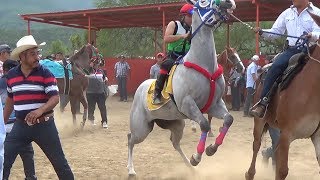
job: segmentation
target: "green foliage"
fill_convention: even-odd
[[[73,50],[80,49],[84,43],[84,41],[82,39],[80,34],[74,34],[72,35],[71,35],[69,39],[71,43],[71,46]]]
[[[55,54],[59,52],[63,52],[61,53],[66,54],[66,52],[68,52],[67,48],[64,43],[60,40],[54,40],[56,41],[52,41],[50,45],[50,48],[48,52],[51,54]]]

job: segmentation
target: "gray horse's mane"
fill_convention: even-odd
[[[70,57],[70,61],[74,61],[80,59],[78,58],[84,54],[82,53],[88,53],[84,51],[86,50],[85,49],[87,48],[87,45],[84,45],[77,53]]]

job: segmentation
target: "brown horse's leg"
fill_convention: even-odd
[[[82,94],[81,93],[79,100],[83,106],[84,110],[83,115],[82,127],[83,127],[87,119],[88,113],[88,104],[86,99],[84,95]]]
[[[211,122],[213,117],[209,115],[208,116],[208,120],[210,125],[210,129],[208,133],[209,138],[210,137],[214,137],[211,126]]]
[[[319,166],[320,166],[320,130],[318,129],[316,133],[315,132],[311,138],[312,141],[315,148],[316,156]]]
[[[69,96],[71,109],[73,121],[73,125],[76,125],[76,97],[74,96]]]
[[[254,138],[253,145],[253,154],[251,164],[248,170],[245,175],[246,179],[247,180],[253,180],[256,172],[255,166],[256,164],[256,160],[258,153],[259,150],[261,145],[261,140],[265,125],[265,121],[264,121],[260,119],[254,118],[254,127],[253,134]]]
[[[276,150],[276,180],[283,180],[287,177],[288,173],[288,157],[290,141],[289,140],[289,133],[285,131],[282,131],[280,135],[280,138],[278,146]]]

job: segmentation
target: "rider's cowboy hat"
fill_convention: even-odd
[[[19,59],[19,54],[29,49],[38,47],[43,44],[45,43],[41,43],[39,46],[36,42],[33,36],[31,35],[30,35],[22,37],[17,43],[16,46],[17,46],[11,53],[11,59],[15,60],[19,60],[20,58]]]

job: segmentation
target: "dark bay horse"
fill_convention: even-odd
[[[254,127],[253,134],[254,138],[253,145],[253,155],[250,167],[245,176],[247,180],[253,180],[256,171],[255,166],[257,155],[261,145],[261,138],[263,134],[267,129],[268,126],[277,127],[281,130],[280,139],[276,151],[276,165],[275,180],[282,180],[286,178],[288,174],[288,155],[290,143],[296,139],[311,138],[315,148],[316,156],[319,166],[320,164],[320,109],[320,86],[319,82],[320,76],[320,44],[318,42],[310,53],[306,58],[307,62],[299,74],[296,75],[288,87],[281,92],[277,91],[270,101],[269,107],[263,119],[258,118],[254,118]],[[262,90],[262,84],[260,83],[257,88],[257,91],[255,95],[255,103],[258,99]],[[320,19],[314,20],[320,25]]]

